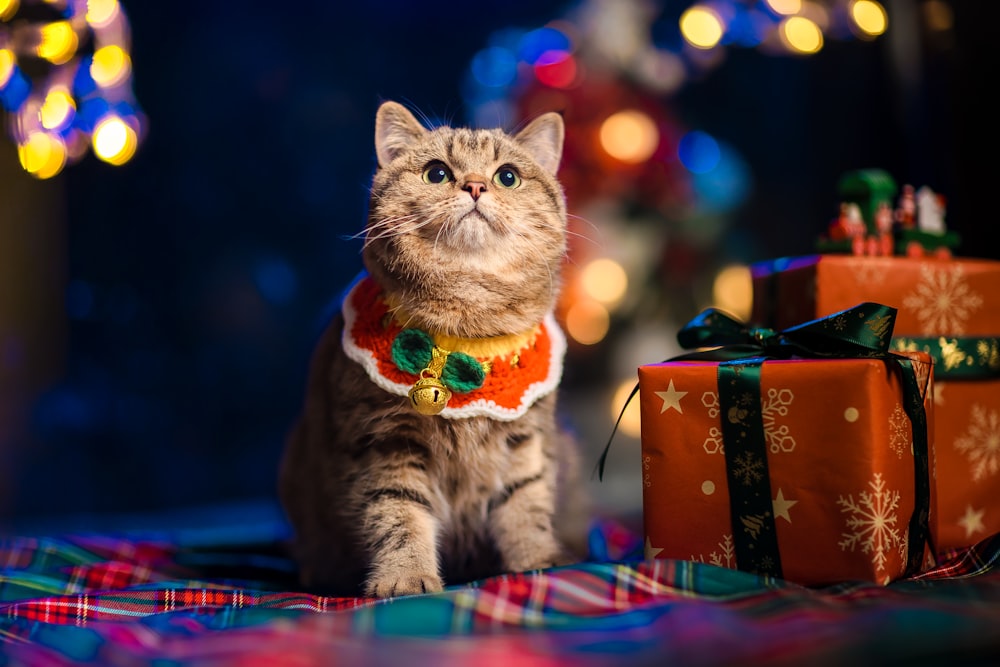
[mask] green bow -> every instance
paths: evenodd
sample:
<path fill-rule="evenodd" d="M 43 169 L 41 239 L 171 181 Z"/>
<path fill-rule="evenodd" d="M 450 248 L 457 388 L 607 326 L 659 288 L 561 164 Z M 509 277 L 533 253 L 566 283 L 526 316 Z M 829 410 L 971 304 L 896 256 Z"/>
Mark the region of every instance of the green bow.
<path fill-rule="evenodd" d="M 896 309 L 876 303 L 866 302 L 847 310 L 786 329 L 780 332 L 765 328 L 750 328 L 717 309 L 711 308 L 704 311 L 681 329 L 677 336 L 679 344 L 686 349 L 716 347 L 721 348 L 708 356 L 684 357 L 723 361 L 762 355 L 771 358 L 788 358 L 792 356 L 853 358 L 882 357 L 889 353 Z"/>

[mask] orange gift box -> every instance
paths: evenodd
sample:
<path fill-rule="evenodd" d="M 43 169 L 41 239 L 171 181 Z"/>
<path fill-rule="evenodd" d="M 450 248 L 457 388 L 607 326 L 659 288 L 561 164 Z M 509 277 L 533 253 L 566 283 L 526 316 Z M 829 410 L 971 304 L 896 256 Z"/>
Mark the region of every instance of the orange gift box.
<path fill-rule="evenodd" d="M 938 548 L 943 551 L 965 547 L 1000 531 L 1000 365 L 1000 261 L 963 258 L 949 259 L 897 257 L 872 257 L 830 254 L 785 258 L 752 266 L 754 303 L 751 319 L 756 324 L 778 328 L 840 310 L 861 300 L 872 300 L 898 308 L 893 340 L 897 349 L 928 350 L 935 359 L 935 415 L 936 469 L 939 531 Z"/>
<path fill-rule="evenodd" d="M 900 368 L 892 361 L 850 358 L 766 360 L 760 368 L 760 404 L 771 502 L 767 504 L 780 555 L 781 577 L 807 586 L 861 580 L 885 584 L 907 573 L 910 523 L 918 504 L 912 425 L 904 409 L 904 395 Z M 727 418 L 720 404 L 718 361 L 670 361 L 639 367 L 644 524 L 646 556 L 698 561 L 738 569 L 735 544 L 736 532 L 755 530 L 755 522 L 742 516 L 734 523 L 730 505 L 731 479 L 743 484 L 764 472 L 757 462 L 737 458 L 733 470 L 727 471 L 722 421 Z M 909 353 L 925 393 L 922 398 L 929 425 L 932 421 L 929 356 Z M 932 563 L 935 528 L 933 484 L 928 480 L 927 529 L 930 539 L 919 556 L 921 569 Z M 933 470 L 933 443 L 928 432 L 928 451 L 924 469 Z"/>

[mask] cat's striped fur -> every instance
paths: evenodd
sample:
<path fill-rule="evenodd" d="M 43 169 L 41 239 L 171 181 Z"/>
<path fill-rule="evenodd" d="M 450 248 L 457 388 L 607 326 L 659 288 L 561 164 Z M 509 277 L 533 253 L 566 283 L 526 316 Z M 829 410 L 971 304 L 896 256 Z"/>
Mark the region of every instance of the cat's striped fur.
<path fill-rule="evenodd" d="M 586 552 L 586 501 L 578 481 L 578 463 L 573 441 L 557 425 L 555 392 L 541 398 L 523 416 L 511 421 L 480 417 L 453 419 L 417 414 L 403 397 L 384 392 L 369 379 L 360 365 L 346 357 L 341 345 L 343 318 L 337 318 L 326 331 L 313 357 L 303 410 L 288 439 L 280 473 L 280 496 L 295 533 L 295 546 L 303 584 L 318 591 L 383 597 L 424 592 L 502 572 L 541 568 L 576 561 Z M 446 127 L 427 130 L 402 105 L 386 101 L 377 111 L 375 139 L 378 164 L 373 180 L 363 256 L 365 268 L 407 319 L 405 325 L 469 340 L 530 331 L 556 304 L 566 243 L 566 208 L 556 174 L 563 146 L 563 121 L 555 112 L 538 117 L 517 133 Z M 428 166 L 447 170 L 426 179 Z M 501 168 L 514 170 L 519 182 L 506 172 L 493 180 Z"/>

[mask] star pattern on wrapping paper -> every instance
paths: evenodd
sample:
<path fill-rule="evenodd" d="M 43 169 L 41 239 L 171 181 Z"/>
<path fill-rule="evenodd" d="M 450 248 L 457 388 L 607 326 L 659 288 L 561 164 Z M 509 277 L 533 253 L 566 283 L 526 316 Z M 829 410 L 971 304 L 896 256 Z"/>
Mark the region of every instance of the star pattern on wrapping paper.
<path fill-rule="evenodd" d="M 785 499 L 783 495 L 783 490 L 779 488 L 776 496 L 772 502 L 773 514 L 776 520 L 779 517 L 784 519 L 790 523 L 792 523 L 789 512 L 790 508 L 800 501 Z"/>
<path fill-rule="evenodd" d="M 977 533 L 985 532 L 985 526 L 983 522 L 984 509 L 975 509 L 970 505 L 968 505 L 964 514 L 958 521 L 958 524 L 964 528 L 967 539 Z"/>
<path fill-rule="evenodd" d="M 653 547 L 650 539 L 648 536 L 645 538 L 644 549 L 644 556 L 645 560 L 652 560 L 656 558 L 663 550 L 663 548 L 657 548 Z"/>
<path fill-rule="evenodd" d="M 673 380 L 671 379 L 666 391 L 658 391 L 654 393 L 663 400 L 663 404 L 661 410 L 661 414 L 672 408 L 678 410 L 676 412 L 684 414 L 679 401 L 689 392 L 683 391 L 676 391 Z"/>

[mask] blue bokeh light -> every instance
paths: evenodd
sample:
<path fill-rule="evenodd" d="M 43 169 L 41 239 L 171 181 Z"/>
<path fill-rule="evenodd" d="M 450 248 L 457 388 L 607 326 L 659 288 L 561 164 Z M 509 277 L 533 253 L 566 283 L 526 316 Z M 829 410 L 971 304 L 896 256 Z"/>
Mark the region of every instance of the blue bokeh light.
<path fill-rule="evenodd" d="M 712 142 L 717 148 L 717 157 L 714 168 L 701 172 L 693 172 L 692 184 L 701 205 L 705 210 L 716 212 L 727 212 L 741 205 L 749 195 L 751 184 L 751 173 L 748 165 L 736 151 L 723 143 Z"/>
<path fill-rule="evenodd" d="M 548 51 L 560 51 L 569 52 L 573 48 L 569 38 L 562 32 L 552 27 L 543 27 L 526 33 L 522 38 L 519 50 L 519 56 L 522 61 L 532 64 L 536 64 L 539 58 Z"/>
<path fill-rule="evenodd" d="M 9 111 L 16 111 L 22 106 L 29 96 L 31 88 L 31 84 L 20 68 L 15 67 L 11 73 L 8 80 L 4 86 L 0 88 L 0 106 Z"/>
<path fill-rule="evenodd" d="M 678 156 L 683 165 L 691 172 L 695 174 L 705 173 L 712 170 L 718 165 L 720 158 L 720 149 L 718 144 L 712 136 L 702 131 L 694 130 L 685 134 L 678 143 Z"/>
<path fill-rule="evenodd" d="M 514 53 L 505 47 L 497 46 L 492 46 L 480 50 L 473 58 L 470 65 L 471 72 L 478 83 L 484 86 L 495 88 L 509 86 L 514 80 L 517 73 L 517 61 Z"/>

